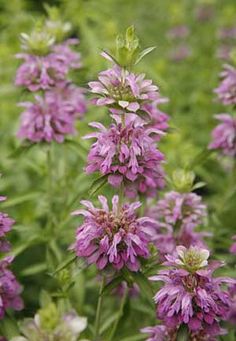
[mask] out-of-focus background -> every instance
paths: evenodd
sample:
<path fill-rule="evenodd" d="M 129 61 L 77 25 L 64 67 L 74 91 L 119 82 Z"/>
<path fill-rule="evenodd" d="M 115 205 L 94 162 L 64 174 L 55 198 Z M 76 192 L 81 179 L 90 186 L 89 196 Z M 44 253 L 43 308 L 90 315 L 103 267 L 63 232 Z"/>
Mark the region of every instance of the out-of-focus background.
<path fill-rule="evenodd" d="M 163 141 L 160 148 L 166 155 L 167 160 L 166 169 L 170 174 L 175 168 L 192 164 L 199 180 L 206 182 L 206 186 L 199 191 L 209 206 L 209 230 L 214 233 L 212 244 L 220 258 L 228 259 L 224 251 L 231 245 L 230 237 L 236 232 L 235 181 L 229 173 L 231 165 L 228 159 L 219 159 L 215 153 L 203 162 L 212 129 L 216 125 L 213 115 L 227 111 L 217 101 L 213 91 L 219 80 L 219 73 L 223 64 L 228 62 L 230 52 L 236 45 L 236 2 L 232 0 L 144 0 L 60 0 L 47 3 L 59 7 L 62 20 L 71 22 L 73 28 L 70 36 L 80 38 L 79 50 L 82 56 L 83 68 L 73 74 L 74 82 L 83 87 L 87 87 L 87 82 L 97 78 L 97 73 L 108 66 L 107 61 L 100 56 L 101 49 L 114 50 L 116 34 L 126 31 L 127 26 L 134 25 L 143 47 L 156 46 L 156 49 L 137 66 L 136 71 L 143 72 L 159 86 L 162 96 L 169 98 L 169 102 L 161 108 L 171 116 L 169 135 Z M 15 272 L 25 287 L 26 312 L 30 315 L 37 306 L 37 296 L 42 282 L 48 280 L 42 258 L 45 250 L 41 242 L 37 242 L 37 236 L 43 233 L 45 200 L 45 152 L 34 147 L 30 151 L 20 147 L 20 142 L 16 137 L 21 109 L 16 103 L 28 100 L 28 94 L 14 86 L 14 77 L 20 62 L 14 57 L 20 50 L 19 33 L 24 32 L 29 33 L 37 20 L 45 15 L 44 2 L 33 0 L 0 0 L 0 172 L 3 176 L 0 181 L 0 194 L 6 194 L 9 200 L 2 206 L 15 218 L 17 223 L 11 237 L 16 250 Z M 78 198 L 85 196 L 93 178 L 84 175 L 83 170 L 89 145 L 80 139 L 88 130 L 88 121 L 107 121 L 107 114 L 105 110 L 90 106 L 84 120 L 77 124 L 78 134 L 74 145 L 54 146 L 59 164 L 54 172 L 59 184 L 55 209 L 60 213 L 66 202 L 70 202 L 74 199 L 75 204 L 62 214 L 63 223 L 58 228 L 58 240 L 65 249 L 73 240 L 75 224 L 68 216 L 73 207 L 78 207 Z M 85 301 L 84 292 L 92 287 L 88 277 L 94 274 L 87 274 L 86 279 L 81 275 L 75 297 L 80 308 Z M 90 315 L 89 294 L 85 304 L 85 314 Z M 63 174 L 67 174 L 66 184 L 61 179 Z M 66 158 L 61 161 L 62 151 Z"/>

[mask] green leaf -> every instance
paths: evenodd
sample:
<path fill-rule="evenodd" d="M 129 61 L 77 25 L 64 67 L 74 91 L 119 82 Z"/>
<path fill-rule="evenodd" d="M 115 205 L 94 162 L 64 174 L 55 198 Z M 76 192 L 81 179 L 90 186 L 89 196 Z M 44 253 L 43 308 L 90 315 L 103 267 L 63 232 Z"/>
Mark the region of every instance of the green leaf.
<path fill-rule="evenodd" d="M 212 151 L 207 149 L 205 149 L 202 151 L 198 154 L 197 154 L 190 164 L 188 165 L 188 169 L 192 170 L 194 168 L 197 166 L 198 166 L 204 163 L 209 157 L 212 153 Z"/>
<path fill-rule="evenodd" d="M 143 273 L 139 272 L 132 272 L 131 274 L 135 283 L 137 283 L 140 288 L 142 293 L 146 295 L 151 301 L 154 294 L 152 287 L 149 281 Z"/>
<path fill-rule="evenodd" d="M 101 295 L 105 295 L 108 294 L 114 289 L 124 280 L 123 277 L 124 276 L 118 276 L 116 277 L 105 286 L 101 294 Z"/>
<path fill-rule="evenodd" d="M 42 308 L 49 305 L 52 301 L 50 294 L 46 291 L 47 290 L 42 289 L 39 296 L 39 303 L 41 308 Z"/>
<path fill-rule="evenodd" d="M 131 337 L 126 337 L 120 340 L 121 341 L 137 341 L 144 340 L 148 337 L 147 336 L 140 334 L 136 334 L 138 335 L 129 336 Z"/>
<path fill-rule="evenodd" d="M 59 272 L 66 268 L 71 264 L 77 259 L 77 256 L 75 254 L 71 254 L 68 258 L 67 256 L 67 259 L 61 263 L 51 275 L 54 276 Z"/>
<path fill-rule="evenodd" d="M 90 197 L 93 196 L 98 193 L 101 188 L 107 183 L 107 175 L 104 175 L 100 177 L 94 181 L 93 182 L 89 190 L 89 195 Z"/>
<path fill-rule="evenodd" d="M 195 190 L 203 187 L 207 185 L 206 184 L 205 182 L 199 182 L 195 184 L 192 188 L 192 190 Z"/>
<path fill-rule="evenodd" d="M 47 267 L 45 263 L 37 263 L 39 264 L 35 264 L 23 270 L 21 273 L 22 276 L 31 276 L 42 272 L 47 270 Z"/>
<path fill-rule="evenodd" d="M 40 192 L 34 192 L 32 193 L 26 194 L 21 196 L 10 199 L 6 201 L 1 204 L 2 207 L 5 208 L 13 207 L 13 206 L 21 204 L 27 201 L 30 201 L 35 199 L 42 195 L 42 193 Z"/>
<path fill-rule="evenodd" d="M 155 49 L 157 48 L 154 46 L 152 47 L 150 47 L 145 49 L 140 53 L 139 53 L 138 57 L 135 62 L 135 65 L 139 63 L 146 55 L 150 53 Z"/>

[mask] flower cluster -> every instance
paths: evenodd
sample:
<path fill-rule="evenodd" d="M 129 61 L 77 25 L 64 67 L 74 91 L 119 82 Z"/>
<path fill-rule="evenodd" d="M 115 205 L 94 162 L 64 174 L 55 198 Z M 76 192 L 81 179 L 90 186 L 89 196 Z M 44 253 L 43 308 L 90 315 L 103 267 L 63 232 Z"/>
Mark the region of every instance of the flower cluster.
<path fill-rule="evenodd" d="M 80 335 L 85 329 L 87 326 L 87 318 L 78 316 L 76 312 L 73 310 L 65 314 L 60 314 L 57 307 L 52 303 L 50 304 L 42 309 L 36 314 L 34 318 L 26 319 L 22 324 L 22 332 L 23 336 L 18 336 L 11 339 L 11 341 L 32 341 L 30 340 L 39 341 L 45 340 L 58 341 L 77 341 Z"/>
<path fill-rule="evenodd" d="M 236 70 L 233 66 L 229 65 L 225 65 L 224 67 L 224 71 L 221 73 L 222 81 L 218 88 L 215 89 L 215 93 L 217 94 L 219 99 L 222 104 L 227 105 L 235 105 L 236 103 Z"/>
<path fill-rule="evenodd" d="M 164 159 L 164 155 L 156 148 L 155 142 L 151 135 L 156 134 L 160 136 L 160 131 L 154 128 L 144 128 L 144 124 L 139 122 L 135 116 L 126 116 L 124 127 L 119 116 L 114 116 L 115 122 L 107 130 L 101 123 L 92 123 L 91 126 L 98 128 L 100 132 L 89 134 L 86 138 L 96 138 L 97 140 L 92 146 L 88 156 L 88 164 L 86 170 L 88 174 L 98 170 L 104 175 L 108 175 L 108 181 L 113 187 L 118 187 L 124 182 L 126 194 L 130 197 L 135 197 L 137 192 L 144 193 L 151 195 L 155 195 L 156 189 L 163 188 L 164 184 L 164 174 L 161 163 Z"/>
<path fill-rule="evenodd" d="M 164 264 L 172 268 L 160 271 L 158 275 L 151 278 L 152 280 L 164 282 L 164 286 L 158 291 L 154 298 L 157 305 L 157 317 L 164 322 L 167 327 L 177 332 L 180 326 L 185 325 L 188 329 L 190 340 L 215 340 L 216 336 L 221 335 L 224 331 L 220 328 L 219 321 L 227 319 L 231 301 L 228 291 L 221 288 L 223 283 L 231 284 L 235 282 L 228 278 L 213 278 L 213 271 L 220 266 L 219 262 L 208 263 L 209 251 L 205 249 L 201 249 L 197 247 L 191 247 L 188 249 L 182 246 L 177 246 L 177 256 L 168 255 Z"/>
<path fill-rule="evenodd" d="M 78 227 L 76 235 L 76 242 L 72 247 L 75 251 L 77 256 L 85 258 L 89 264 L 95 263 L 100 270 L 105 268 L 109 265 L 118 270 L 125 266 L 132 271 L 138 271 L 140 267 L 140 259 L 149 257 L 149 244 L 150 240 L 149 229 L 150 219 L 146 217 L 137 218 L 135 210 L 141 206 L 141 203 L 137 202 L 130 204 L 126 204 L 119 207 L 119 196 L 114 196 L 112 200 L 112 210 L 109 210 L 107 199 L 103 196 L 98 196 L 99 200 L 103 208 L 95 208 L 91 202 L 85 201 L 80 202 L 88 209 L 82 209 L 74 212 L 73 215 L 84 215 L 84 222 Z"/>
<path fill-rule="evenodd" d="M 68 77 L 70 70 L 81 68 L 80 54 L 72 50 L 72 46 L 78 44 L 78 39 L 69 39 L 62 43 L 56 44 L 54 38 L 49 39 L 47 35 L 42 32 L 35 32 L 31 38 L 23 34 L 26 46 L 22 47 L 27 50 L 25 53 L 18 54 L 17 57 L 25 60 L 18 70 L 16 76 L 15 85 L 23 87 L 35 94 L 35 102 L 23 103 L 23 105 L 26 109 L 23 113 L 21 119 L 21 125 L 18 134 L 20 138 L 28 140 L 32 142 L 50 142 L 54 140 L 59 143 L 63 142 L 65 135 L 74 133 L 75 120 L 82 117 L 86 110 L 86 103 L 83 89 L 73 84 Z M 34 34 L 36 42 L 32 50 L 33 38 Z M 37 95 L 37 91 L 41 91 L 41 96 Z M 42 46 L 45 47 L 42 52 Z M 45 43 L 49 41 L 48 45 Z"/>
<path fill-rule="evenodd" d="M 143 74 L 137 75 L 118 65 L 114 64 L 112 68 L 100 73 L 97 80 L 89 83 L 92 93 L 99 96 L 92 100 L 94 104 L 100 106 L 107 106 L 111 115 L 113 121 L 111 125 L 107 128 L 100 123 L 93 123 L 89 124 L 100 131 L 88 135 L 84 138 L 96 138 L 96 142 L 92 146 L 88 158 L 87 173 L 92 173 L 98 171 L 103 175 L 107 175 L 109 183 L 116 188 L 125 183 L 125 194 L 129 197 L 133 198 L 140 194 L 144 194 L 148 196 L 155 196 L 157 190 L 163 188 L 165 183 L 164 178 L 164 172 L 162 166 L 164 160 L 164 156 L 157 148 L 157 143 L 168 128 L 168 123 L 169 117 L 158 108 L 159 104 L 167 102 L 167 98 L 162 98 L 159 94 L 158 87 L 152 84 L 152 80 L 146 80 Z M 110 60 L 109 56 L 103 53 L 103 55 Z"/>
<path fill-rule="evenodd" d="M 4 318 L 6 309 L 11 308 L 15 310 L 21 310 L 23 307 L 23 303 L 20 297 L 21 288 L 14 275 L 9 269 L 14 257 L 6 256 L 0 260 L 0 319 Z M 0 211 L 0 252 L 3 253 L 10 251 L 10 243 L 6 239 L 6 234 L 11 230 L 13 223 L 14 225 L 14 220 L 8 216 L 9 215 Z M 0 202 L 5 200 L 6 198 L 0 195 Z"/>
<path fill-rule="evenodd" d="M 212 133 L 212 141 L 209 146 L 210 149 L 217 149 L 221 151 L 224 155 L 227 155 L 232 157 L 236 157 L 236 118 L 231 116 L 228 114 L 219 114 L 221 115 L 216 115 L 216 117 L 221 123 L 217 125 L 214 129 Z"/>
<path fill-rule="evenodd" d="M 202 224 L 207 214 L 206 205 L 202 203 L 201 197 L 194 193 L 181 193 L 172 191 L 166 193 L 163 198 L 158 201 L 156 205 L 152 207 L 147 211 L 147 215 L 151 217 L 155 222 L 153 225 L 153 236 L 152 234 L 153 241 L 157 248 L 160 256 L 162 259 L 166 254 L 170 254 L 174 252 L 177 245 L 183 245 L 188 248 L 192 245 L 205 246 L 203 239 L 203 237 L 209 235 L 205 232 L 198 232 L 194 230 L 197 226 Z"/>

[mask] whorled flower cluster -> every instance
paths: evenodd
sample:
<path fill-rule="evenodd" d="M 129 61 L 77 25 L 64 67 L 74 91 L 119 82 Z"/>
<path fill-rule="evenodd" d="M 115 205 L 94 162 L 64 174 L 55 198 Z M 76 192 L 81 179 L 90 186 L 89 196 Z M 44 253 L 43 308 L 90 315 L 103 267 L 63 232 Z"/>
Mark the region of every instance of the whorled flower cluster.
<path fill-rule="evenodd" d="M 197 245 L 201 247 L 205 246 L 203 238 L 210 235 L 205 232 L 198 232 L 194 229 L 203 223 L 207 213 L 206 205 L 202 201 L 201 197 L 194 193 L 181 193 L 172 191 L 166 193 L 163 198 L 158 201 L 156 205 L 148 209 L 146 214 L 152 218 L 155 222 L 153 225 L 153 230 L 152 239 L 158 250 L 161 260 L 167 254 L 172 254 L 175 250 L 177 245 L 182 245 L 189 248 L 192 245 Z"/>
<path fill-rule="evenodd" d="M 21 298 L 20 299 L 21 288 L 14 275 L 9 269 L 14 257 L 6 256 L 0 260 L 0 319 L 4 318 L 6 310 L 10 308 L 16 310 L 21 310 L 23 307 L 23 302 Z M 0 252 L 3 253 L 10 251 L 10 243 L 6 239 L 6 235 L 11 229 L 15 221 L 11 218 L 6 213 L 0 212 Z M 5 200 L 6 198 L 0 195 L 0 202 Z"/>
<path fill-rule="evenodd" d="M 107 106 L 111 109 L 113 113 L 133 112 L 137 112 L 138 110 L 145 111 L 145 105 L 152 103 L 159 98 L 158 87 L 152 84 L 152 80 L 146 80 L 144 74 L 137 75 L 121 68 L 116 64 L 112 68 L 101 72 L 98 77 L 98 81 L 88 82 L 92 93 L 99 95 L 99 97 L 94 99 L 94 103 L 99 106 Z"/>
<path fill-rule="evenodd" d="M 101 270 L 111 265 L 115 270 L 119 270 L 125 267 L 132 271 L 138 271 L 141 265 L 140 259 L 149 257 L 149 244 L 150 240 L 149 231 L 149 227 L 150 219 L 146 217 L 138 218 L 134 211 L 142 205 L 138 201 L 131 204 L 125 204 L 120 206 L 118 196 L 114 196 L 112 200 L 112 210 L 109 209 L 107 199 L 103 196 L 98 196 L 99 200 L 103 208 L 95 208 L 91 202 L 87 201 L 80 201 L 86 208 L 74 212 L 73 215 L 84 215 L 84 222 L 78 228 L 76 234 L 76 243 L 72 246 L 77 256 L 85 258 L 89 264 L 96 264 L 97 268 Z"/>
<path fill-rule="evenodd" d="M 227 105 L 235 105 L 236 103 L 236 68 L 230 65 L 225 65 L 224 67 L 224 71 L 222 71 L 220 75 L 221 75 L 222 80 L 219 86 L 214 90 L 215 92 L 218 96 L 218 98 L 222 104 Z"/>
<path fill-rule="evenodd" d="M 236 157 L 236 118 L 228 114 L 218 114 L 220 115 L 215 115 L 216 119 L 220 121 L 220 123 L 216 126 L 212 132 L 212 140 L 210 144 L 209 145 L 209 149 L 216 149 L 222 152 L 222 154 L 227 155 L 232 157 Z"/>
<path fill-rule="evenodd" d="M 166 326 L 173 331 L 177 331 L 183 325 L 187 327 L 190 340 L 216 340 L 216 337 L 224 332 L 218 323 L 223 320 L 227 320 L 231 303 L 231 299 L 228 291 L 222 288 L 222 284 L 227 284 L 231 285 L 235 282 L 229 278 L 213 277 L 213 271 L 222 265 L 218 262 L 208 263 L 209 251 L 205 249 L 201 249 L 197 247 L 191 247 L 188 249 L 182 246 L 177 246 L 177 256 L 167 255 L 165 265 L 170 267 L 170 269 L 159 271 L 158 275 L 151 278 L 151 280 L 164 282 L 164 286 L 158 291 L 154 298 L 157 305 L 157 317 L 164 322 Z"/>
<path fill-rule="evenodd" d="M 81 68 L 80 54 L 72 50 L 71 46 L 79 44 L 77 39 L 70 39 L 60 44 L 54 44 L 46 55 L 35 55 L 31 53 L 25 53 L 17 55 L 17 58 L 23 58 L 24 61 L 17 71 L 15 83 L 18 86 L 24 87 L 31 92 L 36 93 L 41 90 L 40 96 L 35 95 L 35 101 L 21 104 L 27 109 L 22 113 L 21 120 L 21 125 L 18 133 L 18 137 L 34 142 L 50 142 L 54 140 L 59 143 L 63 142 L 65 136 L 75 132 L 75 119 L 83 117 L 86 110 L 86 102 L 83 89 L 74 85 L 68 78 L 70 70 Z"/>
<path fill-rule="evenodd" d="M 88 164 L 86 169 L 87 173 L 92 173 L 99 170 L 102 175 L 108 175 L 108 181 L 113 187 L 118 187 L 124 182 L 126 195 L 130 197 L 135 197 L 138 192 L 148 195 L 155 195 L 157 189 L 163 188 L 164 184 L 164 172 L 161 165 L 164 159 L 164 155 L 157 149 L 155 141 L 151 136 L 152 134 L 160 135 L 161 131 L 151 127 L 147 129 L 138 119 L 135 115 L 130 116 L 126 115 L 125 121 L 123 126 L 120 116 L 114 116 L 115 122 L 108 129 L 99 123 L 91 123 L 90 125 L 99 129 L 100 131 L 87 135 L 86 138 L 96 138 L 97 140 L 92 146 L 88 156 Z"/>

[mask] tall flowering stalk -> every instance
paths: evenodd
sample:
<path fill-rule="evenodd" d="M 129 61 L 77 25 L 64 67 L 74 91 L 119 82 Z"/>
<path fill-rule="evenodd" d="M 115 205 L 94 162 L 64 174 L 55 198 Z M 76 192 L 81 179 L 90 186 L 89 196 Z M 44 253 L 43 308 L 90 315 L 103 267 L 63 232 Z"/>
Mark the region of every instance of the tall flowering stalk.
<path fill-rule="evenodd" d="M 216 340 L 218 336 L 226 332 L 220 328 L 220 321 L 227 320 L 231 303 L 229 292 L 221 287 L 224 283 L 232 285 L 235 282 L 229 278 L 213 277 L 213 271 L 223 264 L 216 262 L 208 263 L 209 251 L 205 249 L 201 249 L 197 247 L 191 247 L 187 249 L 181 245 L 176 248 L 177 256 L 167 255 L 164 265 L 169 266 L 170 269 L 159 271 L 158 275 L 151 277 L 151 280 L 164 282 L 164 286 L 158 291 L 154 298 L 157 308 L 157 317 L 164 322 L 164 327 L 159 326 L 152 328 L 142 330 L 152 335 L 162 333 L 160 339 L 168 341 L 177 340 L 177 335 L 181 328 L 185 328 L 188 336 L 188 340 L 196 341 L 205 340 L 211 341 Z M 155 341 L 160 340 L 155 336 L 149 339 Z"/>
<path fill-rule="evenodd" d="M 86 110 L 86 102 L 83 89 L 75 85 L 69 78 L 69 71 L 81 68 L 81 61 L 80 54 L 74 51 L 72 47 L 80 42 L 76 39 L 71 39 L 63 40 L 68 29 L 67 25 L 58 26 L 56 33 L 53 21 L 47 20 L 43 29 L 41 24 L 29 36 L 25 33 L 21 34 L 22 48 L 23 52 L 15 56 L 19 59 L 23 59 L 23 62 L 18 69 L 16 75 L 15 84 L 26 89 L 34 95 L 34 102 L 18 103 L 26 109 L 21 116 L 21 122 L 18 137 L 33 142 L 45 142 L 49 143 L 55 141 L 58 143 L 62 143 L 67 135 L 75 133 L 75 122 L 77 118 L 82 118 Z"/>
<path fill-rule="evenodd" d="M 88 199 L 80 202 L 86 209 L 79 209 L 72 214 L 77 215 L 82 215 L 84 219 L 77 229 L 75 242 L 72 247 L 78 257 L 82 257 L 89 264 L 95 264 L 101 272 L 103 279 L 100 291 L 94 329 L 94 341 L 99 339 L 99 324 L 101 312 L 102 296 L 107 272 L 116 276 L 125 272 L 141 272 L 144 260 L 150 258 L 151 229 L 152 219 L 145 217 L 138 217 L 136 210 L 141 207 L 141 202 L 126 203 L 123 197 L 135 198 L 139 195 L 154 196 L 158 190 L 164 187 L 164 171 L 162 167 L 165 158 L 157 147 L 157 143 L 168 127 L 168 116 L 159 110 L 158 105 L 167 100 L 160 97 L 158 87 L 152 84 L 151 80 L 145 79 L 145 74 L 136 74 L 130 70 L 143 56 L 154 48 L 150 48 L 140 52 L 138 39 L 134 32 L 134 28 L 130 27 L 126 30 L 126 35 L 117 37 L 117 53 L 116 58 L 105 52 L 101 54 L 113 64 L 111 68 L 100 73 L 97 80 L 89 83 L 90 90 L 96 97 L 91 101 L 97 106 L 103 106 L 107 107 L 112 122 L 108 128 L 97 122 L 93 122 L 89 125 L 98 130 L 85 136 L 86 139 L 96 139 L 89 152 L 86 173 L 100 172 L 101 176 L 107 178 L 107 182 L 114 188 L 119 188 L 119 195 L 113 196 L 111 209 L 106 197 L 102 196 L 98 197 L 102 208 L 96 208 Z M 126 289 L 119 312 L 117 320 L 114 324 L 110 336 L 111 341 L 114 336 L 120 319 L 122 315 L 127 293 Z"/>

